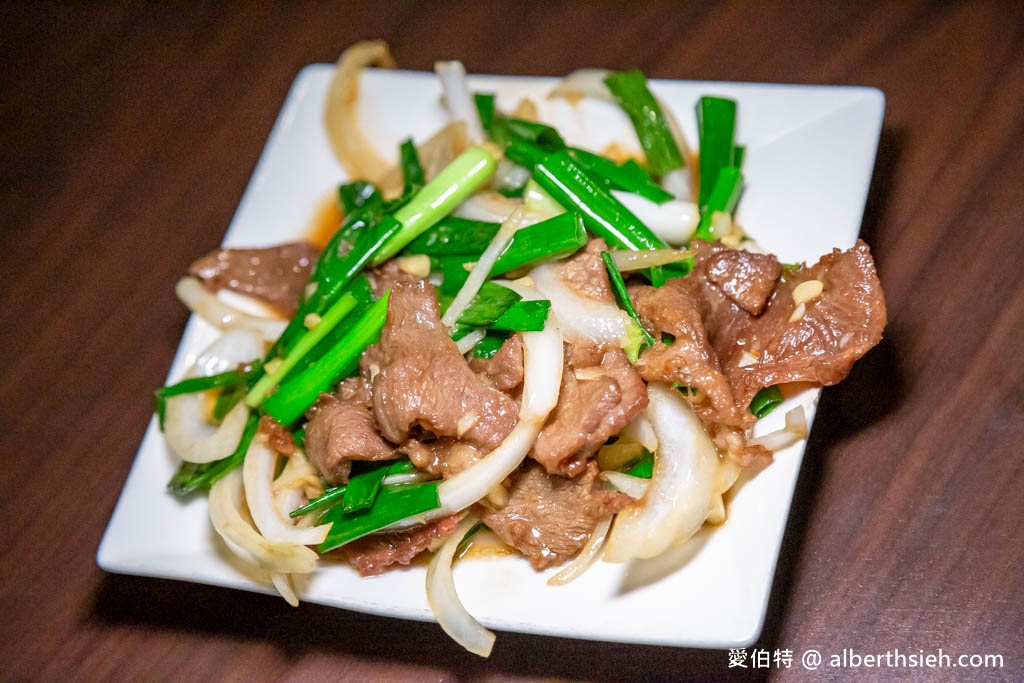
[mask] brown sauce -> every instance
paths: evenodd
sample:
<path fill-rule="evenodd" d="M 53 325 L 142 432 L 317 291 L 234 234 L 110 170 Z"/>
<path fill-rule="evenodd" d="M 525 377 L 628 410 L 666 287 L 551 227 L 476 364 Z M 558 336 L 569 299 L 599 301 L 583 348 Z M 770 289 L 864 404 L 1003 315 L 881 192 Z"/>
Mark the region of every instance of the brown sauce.
<path fill-rule="evenodd" d="M 336 192 L 331 192 L 318 203 L 314 211 L 312 219 L 303 237 L 303 240 L 323 249 L 340 226 L 343 215 L 338 203 Z"/>

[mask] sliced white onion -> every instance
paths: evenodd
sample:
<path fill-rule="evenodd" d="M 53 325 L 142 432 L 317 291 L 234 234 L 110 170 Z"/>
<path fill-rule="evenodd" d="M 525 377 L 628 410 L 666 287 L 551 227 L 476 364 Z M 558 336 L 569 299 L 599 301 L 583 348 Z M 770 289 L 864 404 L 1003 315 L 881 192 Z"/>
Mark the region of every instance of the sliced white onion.
<path fill-rule="evenodd" d="M 747 441 L 747 446 L 761 446 L 773 453 L 793 445 L 806 437 L 807 433 L 806 418 L 803 406 L 797 406 L 786 413 L 785 420 L 785 427 L 775 431 Z"/>
<path fill-rule="evenodd" d="M 269 318 L 252 315 L 224 302 L 214 293 L 206 289 L 197 278 L 188 276 L 180 279 L 175 288 L 176 294 L 185 306 L 211 324 L 222 329 L 244 329 L 259 332 L 266 341 L 274 341 L 282 334 L 288 322 L 277 318 Z"/>
<path fill-rule="evenodd" d="M 432 557 L 426 572 L 426 597 L 431 610 L 440 626 L 450 637 L 467 650 L 482 657 L 489 657 L 495 640 L 495 634 L 482 626 L 465 608 L 459 599 L 455 588 L 452 573 L 452 565 L 455 554 L 463 538 L 479 521 L 479 517 L 472 514 L 465 518 Z"/>
<path fill-rule="evenodd" d="M 305 504 L 309 500 L 320 495 L 323 491 L 319 476 L 316 470 L 300 449 L 296 448 L 292 454 L 287 458 L 287 463 L 279 476 L 274 480 L 272 488 L 276 508 L 281 516 L 288 518 L 289 513 Z M 307 515 L 302 517 L 296 523 L 301 526 L 313 526 L 305 522 L 312 522 L 315 516 Z"/>
<path fill-rule="evenodd" d="M 273 584 L 283 598 L 293 607 L 298 607 L 299 601 L 290 574 L 282 573 L 272 573 L 271 578 Z"/>
<path fill-rule="evenodd" d="M 474 346 L 486 336 L 485 330 L 478 329 L 477 330 L 473 330 L 458 340 L 456 343 L 459 349 L 460 353 L 464 355 L 473 349 Z"/>
<path fill-rule="evenodd" d="M 565 585 L 582 575 L 591 565 L 603 547 L 606 538 L 611 525 L 612 517 L 609 516 L 598 521 L 587 542 L 574 559 L 560 571 L 549 578 L 547 584 L 553 586 Z"/>
<path fill-rule="evenodd" d="M 367 139 L 360 124 L 358 113 L 359 83 L 362 70 L 370 66 L 392 68 L 396 65 L 384 41 L 361 41 L 346 49 L 339 58 L 335 72 L 327 91 L 324 113 L 324 125 L 334 154 L 346 171 L 349 178 L 361 178 L 376 182 L 388 172 L 392 165 L 379 156 L 376 149 Z"/>
<path fill-rule="evenodd" d="M 612 528 L 604 558 L 612 562 L 624 562 L 634 559 L 655 557 L 674 545 L 684 542 L 700 529 L 711 510 L 716 472 L 719 460 L 714 445 L 690 407 L 676 391 L 661 383 L 649 383 L 648 388 L 650 403 L 647 410 L 660 445 L 655 458 L 654 471 L 646 495 L 620 512 Z"/>
<path fill-rule="evenodd" d="M 503 223 L 482 254 L 476 265 L 442 317 L 441 322 L 450 328 L 454 326 L 459 318 L 472 301 L 487 278 L 496 261 L 512 239 L 514 235 L 524 224 L 525 212 L 520 208 L 511 214 Z"/>
<path fill-rule="evenodd" d="M 485 141 L 484 131 L 467 82 L 465 69 L 462 63 L 456 60 L 436 62 L 434 66 L 435 72 L 440 79 L 446 104 L 452 120 L 465 122 L 468 139 L 476 145 Z"/>
<path fill-rule="evenodd" d="M 574 102 L 585 97 L 591 97 L 614 103 L 617 102 L 604 81 L 609 72 L 603 69 L 588 68 L 573 71 L 561 80 L 548 94 L 547 98 L 563 98 Z"/>
<path fill-rule="evenodd" d="M 543 264 L 532 269 L 530 276 L 539 292 L 551 302 L 551 311 L 563 336 L 570 342 L 595 345 L 604 344 L 623 344 L 628 342 L 627 335 L 632 321 L 627 314 L 612 302 L 582 296 L 573 291 L 561 278 L 558 264 Z"/>
<path fill-rule="evenodd" d="M 642 499 L 648 488 L 650 480 L 613 470 L 602 472 L 600 476 L 617 490 L 637 500 Z"/>
<path fill-rule="evenodd" d="M 693 256 L 694 252 L 689 250 L 663 249 L 656 249 L 652 250 L 615 250 L 610 252 L 614 263 L 620 271 L 625 272 L 678 262 L 682 261 Z"/>
<path fill-rule="evenodd" d="M 692 201 L 693 197 L 691 175 L 687 166 L 670 171 L 661 178 L 661 187 L 668 192 L 674 195 L 677 200 L 688 202 Z"/>
<path fill-rule="evenodd" d="M 553 326 L 547 325 L 543 331 L 523 333 L 524 361 L 524 375 L 523 392 L 518 424 L 497 448 L 467 469 L 443 481 L 437 489 L 441 508 L 430 515 L 434 518 L 458 512 L 478 501 L 516 469 L 532 447 L 547 417 L 557 402 L 562 371 L 563 358 L 562 337 Z"/>
<path fill-rule="evenodd" d="M 165 439 L 172 452 L 182 460 L 195 463 L 206 463 L 221 459 L 232 454 L 237 447 L 248 419 L 248 408 L 242 403 L 235 406 L 218 425 L 209 423 L 205 392 L 195 392 L 167 398 L 165 406 L 164 427 Z M 221 335 L 200 355 L 185 377 L 205 377 L 228 371 L 263 355 L 263 343 L 259 336 L 249 331 L 234 330 Z"/>
<path fill-rule="evenodd" d="M 306 528 L 297 527 L 292 519 L 283 517 L 275 504 L 273 487 L 278 455 L 257 437 L 252 443 L 245 456 L 242 468 L 246 502 L 257 528 L 267 540 L 277 543 L 292 543 L 300 545 L 317 545 L 325 539 L 330 528 L 330 524 Z"/>
<path fill-rule="evenodd" d="M 455 216 L 472 220 L 501 223 L 508 219 L 511 214 L 522 206 L 522 200 L 506 197 L 497 192 L 485 191 L 474 194 L 461 203 L 453 212 Z"/>
<path fill-rule="evenodd" d="M 653 453 L 658 450 L 658 440 L 654 430 L 653 426 L 647 416 L 646 410 L 638 414 L 619 434 L 619 439 L 633 441 L 640 443 L 644 448 Z"/>
<path fill-rule="evenodd" d="M 305 546 L 292 543 L 276 543 L 268 540 L 256 531 L 243 516 L 244 497 L 243 488 L 243 474 L 237 467 L 215 483 L 211 488 L 209 496 L 209 515 L 214 528 L 224 539 L 228 547 L 241 558 L 273 573 L 310 573 L 315 569 L 318 557 L 315 551 Z"/>
<path fill-rule="evenodd" d="M 678 199 L 671 200 L 658 204 L 638 194 L 619 190 L 611 190 L 612 195 L 659 237 L 669 244 L 678 246 L 687 243 L 691 238 L 700 220 L 699 210 L 696 204 Z"/>

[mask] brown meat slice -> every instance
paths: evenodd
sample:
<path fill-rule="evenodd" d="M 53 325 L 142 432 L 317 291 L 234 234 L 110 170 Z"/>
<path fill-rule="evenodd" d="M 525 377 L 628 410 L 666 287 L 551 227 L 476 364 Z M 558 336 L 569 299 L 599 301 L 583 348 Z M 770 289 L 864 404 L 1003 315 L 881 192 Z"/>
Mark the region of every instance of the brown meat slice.
<path fill-rule="evenodd" d="M 474 358 L 470 360 L 469 367 L 475 372 L 488 378 L 497 389 L 508 393 L 523 383 L 524 375 L 524 356 L 522 340 L 520 334 L 514 334 L 506 340 L 492 358 Z"/>
<path fill-rule="evenodd" d="M 559 274 L 564 283 L 581 296 L 609 301 L 614 301 L 609 279 L 603 262 L 600 253 L 608 250 L 603 239 L 596 238 L 589 241 L 583 250 L 563 262 L 559 269 Z"/>
<path fill-rule="evenodd" d="M 343 555 L 347 562 L 363 576 L 380 575 L 394 564 L 408 565 L 415 557 L 429 548 L 434 539 L 442 538 L 454 532 L 460 522 L 457 514 L 408 530 L 373 534 L 353 541 L 342 546 L 337 551 Z"/>
<path fill-rule="evenodd" d="M 633 420 L 649 403 L 645 384 L 622 350 L 616 348 L 604 349 L 566 345 L 566 361 L 564 366 L 558 403 L 538 437 L 531 454 L 549 473 L 576 476 L 585 471 L 587 461 L 607 439 L 615 435 Z"/>
<path fill-rule="evenodd" d="M 483 521 L 506 543 L 514 547 L 526 556 L 536 569 L 541 570 L 560 564 L 580 551 L 599 521 L 628 505 L 632 499 L 624 494 L 604 489 L 597 478 L 598 472 L 596 463 L 590 462 L 581 476 L 572 479 L 548 473 L 536 463 L 527 464 L 514 475 L 508 503 L 501 510 L 483 512 Z"/>
<path fill-rule="evenodd" d="M 781 273 L 781 267 L 776 257 L 770 254 L 759 254 L 742 250 L 730 249 L 718 244 L 699 243 L 698 252 L 698 262 L 702 257 L 707 259 L 705 264 L 698 264 L 696 268 L 703 268 L 708 282 L 716 287 L 737 305 L 751 315 L 761 315 Z M 706 251 L 712 252 L 705 256 Z"/>
<path fill-rule="evenodd" d="M 826 255 L 814 266 L 785 271 L 775 283 L 764 306 L 765 283 L 770 280 L 778 263 L 735 252 L 721 245 L 698 242 L 693 271 L 685 278 L 673 279 L 660 288 L 640 287 L 634 291 L 634 304 L 646 327 L 660 338 L 666 331 L 676 338 L 671 345 L 658 343 L 640 356 L 637 366 L 645 380 L 684 384 L 705 391 L 708 401 L 695 403 L 693 408 L 720 449 L 745 466 L 770 457 L 766 450 L 747 447 L 744 432 L 755 420 L 746 407 L 761 388 L 788 382 L 804 381 L 831 385 L 846 376 L 853 363 L 880 340 L 885 321 L 883 294 L 867 246 L 859 240 L 854 248 Z M 821 297 L 805 303 L 802 316 L 794 316 L 797 306 L 792 295 L 798 284 L 817 279 L 824 285 Z M 730 279 L 723 269 L 730 263 L 741 272 Z M 749 296 L 739 289 L 744 281 L 751 291 Z M 760 306 L 763 312 L 757 315 L 750 314 Z"/>
<path fill-rule="evenodd" d="M 380 266 L 369 271 L 370 280 L 373 289 L 376 296 L 379 297 L 399 283 L 413 283 L 422 279 L 401 269 L 396 261 L 390 260 Z"/>
<path fill-rule="evenodd" d="M 332 484 L 346 483 L 350 474 L 353 460 L 387 460 L 395 457 L 395 447 L 383 439 L 379 434 L 370 396 L 368 383 L 363 378 L 350 378 L 341 383 L 337 394 L 322 394 L 311 411 L 312 415 L 306 426 L 305 448 L 310 462 L 318 469 L 325 480 Z"/>
<path fill-rule="evenodd" d="M 202 281 L 205 287 L 213 291 L 224 289 L 235 291 L 263 301 L 288 317 L 293 316 L 310 277 L 310 273 L 319 256 L 319 248 L 304 242 L 297 242 L 267 248 L 247 249 L 223 249 L 212 252 L 195 261 L 189 268 L 189 273 Z"/>
<path fill-rule="evenodd" d="M 645 380 L 684 385 L 704 392 L 712 405 L 711 417 L 717 422 L 738 426 L 744 421 L 736 402 L 732 387 L 720 366 L 718 357 L 708 337 L 705 321 L 700 312 L 700 303 L 691 288 L 690 276 L 671 279 L 660 288 L 642 287 L 637 290 L 634 305 L 644 326 L 660 340 L 667 332 L 674 337 L 670 345 L 660 341 L 643 353 L 638 360 L 637 369 Z"/>
<path fill-rule="evenodd" d="M 397 283 L 392 290 L 387 316 L 378 350 L 371 353 L 379 367 L 373 380 L 373 405 L 383 436 L 394 443 L 403 443 L 412 436 L 418 439 L 423 432 L 434 437 L 457 437 L 487 451 L 496 448 L 513 428 L 518 420 L 518 408 L 514 400 L 494 387 L 488 380 L 472 372 L 440 318 L 438 303 L 432 286 L 423 280 L 412 283 Z"/>
<path fill-rule="evenodd" d="M 762 387 L 788 382 L 804 381 L 830 386 L 845 378 L 854 363 L 881 340 L 886 318 L 884 297 L 868 246 L 859 239 L 854 248 L 845 251 L 835 250 L 810 267 L 803 267 L 783 277 L 763 315 L 752 321 L 747 339 L 760 351 L 754 363 L 725 362 L 725 367 L 735 388 L 738 403 L 745 406 Z M 797 286 L 811 280 L 818 280 L 824 285 L 820 297 L 805 303 L 803 315 L 792 321 L 797 306 L 792 295 Z"/>
<path fill-rule="evenodd" d="M 269 415 L 263 415 L 260 419 L 258 425 L 258 434 L 262 436 L 270 448 L 283 455 L 289 457 L 295 453 L 296 445 L 292 434 L 285 429 L 282 425 Z"/>

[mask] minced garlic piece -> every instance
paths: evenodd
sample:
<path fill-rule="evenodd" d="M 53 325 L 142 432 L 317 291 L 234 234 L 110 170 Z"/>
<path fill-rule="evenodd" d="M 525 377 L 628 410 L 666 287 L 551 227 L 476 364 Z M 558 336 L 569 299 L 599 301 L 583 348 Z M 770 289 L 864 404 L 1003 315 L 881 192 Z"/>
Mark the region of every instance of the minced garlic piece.
<path fill-rule="evenodd" d="M 823 291 L 823 282 L 817 279 L 814 279 L 803 282 L 795 287 L 792 294 L 794 303 L 798 305 L 808 303 L 820 297 Z"/>
<path fill-rule="evenodd" d="M 788 322 L 792 323 L 798 321 L 802 319 L 806 311 L 806 307 L 805 303 L 800 302 L 796 307 L 789 319 Z"/>

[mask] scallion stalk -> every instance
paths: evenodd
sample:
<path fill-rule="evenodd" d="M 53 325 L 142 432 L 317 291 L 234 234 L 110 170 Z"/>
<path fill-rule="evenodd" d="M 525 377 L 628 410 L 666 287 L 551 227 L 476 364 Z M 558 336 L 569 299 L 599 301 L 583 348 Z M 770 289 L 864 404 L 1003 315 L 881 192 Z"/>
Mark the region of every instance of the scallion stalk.
<path fill-rule="evenodd" d="M 282 380 L 293 367 L 308 353 L 351 312 L 356 308 L 357 302 L 356 298 L 347 292 L 327 309 L 319 321 L 300 338 L 272 372 L 263 375 L 246 396 L 246 403 L 253 408 L 258 408 L 262 403 L 268 391 Z"/>
<path fill-rule="evenodd" d="M 712 221 L 714 213 L 720 211 L 733 214 L 744 187 L 742 172 L 737 168 L 731 167 L 721 169 L 714 187 L 703 210 L 700 221 L 694 234 L 695 238 L 709 241 L 715 239 L 712 230 Z"/>
<path fill-rule="evenodd" d="M 595 179 L 603 179 L 612 188 L 634 193 L 656 203 L 661 204 L 672 199 L 673 195 L 662 188 L 652 180 L 647 171 L 635 161 L 631 159 L 619 165 L 609 158 L 582 149 L 570 148 L 570 156 Z"/>
<path fill-rule="evenodd" d="M 400 166 L 402 171 L 404 182 L 404 193 L 408 193 L 414 191 L 425 184 L 425 178 L 423 169 L 415 145 L 410 137 L 400 145 Z"/>
<path fill-rule="evenodd" d="M 492 330 L 513 332 L 518 331 L 539 331 L 543 330 L 552 304 L 547 300 L 531 300 L 529 301 L 520 301 L 511 306 L 487 327 Z"/>
<path fill-rule="evenodd" d="M 378 340 L 385 322 L 390 291 L 370 307 L 337 344 L 304 371 L 283 383 L 278 390 L 263 402 L 263 409 L 283 425 L 289 425 L 299 417 L 314 403 L 321 392 L 329 390 L 331 386 L 353 372 L 358 366 L 359 359 L 364 350 Z"/>
<path fill-rule="evenodd" d="M 652 335 L 644 328 L 631 302 L 622 276 L 609 252 L 605 251 L 600 254 L 606 268 L 612 288 L 620 307 L 624 310 L 635 323 L 648 347 L 653 346 L 656 342 Z"/>
<path fill-rule="evenodd" d="M 448 215 L 407 245 L 403 251 L 407 254 L 426 254 L 432 256 L 442 256 L 472 254 L 478 256 L 492 239 L 500 227 L 499 223 L 471 220 Z"/>
<path fill-rule="evenodd" d="M 697 116 L 700 156 L 699 162 L 700 174 L 698 206 L 703 210 L 709 203 L 712 192 L 721 171 L 726 168 L 736 166 L 735 132 L 736 116 L 736 101 L 727 98 L 704 96 L 697 103 Z"/>
<path fill-rule="evenodd" d="M 648 87 L 646 78 L 638 69 L 626 72 L 612 73 L 607 76 L 604 81 L 622 108 L 630 118 L 645 154 L 648 169 L 656 176 L 660 177 L 677 168 L 683 167 L 685 162 L 668 125 L 663 111 Z"/>
<path fill-rule="evenodd" d="M 487 151 L 478 147 L 470 147 L 452 162 L 391 216 L 401 227 L 373 257 L 370 261 L 371 265 L 377 266 L 390 258 L 449 213 L 470 195 L 484 185 L 493 175 L 496 169 L 496 162 Z"/>
<path fill-rule="evenodd" d="M 576 211 L 570 211 L 520 229 L 513 236 L 509 244 L 496 261 L 491 271 L 491 276 L 500 275 L 534 263 L 566 257 L 586 245 L 587 237 L 582 215 Z"/>
<path fill-rule="evenodd" d="M 439 508 L 438 481 L 382 487 L 371 507 L 346 514 L 341 505 L 328 509 L 319 522 L 323 524 L 330 523 L 331 527 L 325 540 L 317 548 L 318 552 L 323 553 L 333 550 L 349 542 L 382 529 L 401 520 Z"/>
<path fill-rule="evenodd" d="M 551 153 L 536 165 L 533 172 L 533 178 L 541 187 L 566 208 L 580 211 L 585 225 L 591 232 L 605 239 L 611 247 L 639 250 L 644 249 L 664 249 L 668 246 L 613 196 L 590 177 L 579 165 L 574 162 L 566 151 Z"/>

